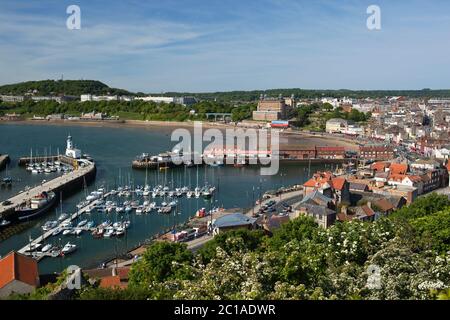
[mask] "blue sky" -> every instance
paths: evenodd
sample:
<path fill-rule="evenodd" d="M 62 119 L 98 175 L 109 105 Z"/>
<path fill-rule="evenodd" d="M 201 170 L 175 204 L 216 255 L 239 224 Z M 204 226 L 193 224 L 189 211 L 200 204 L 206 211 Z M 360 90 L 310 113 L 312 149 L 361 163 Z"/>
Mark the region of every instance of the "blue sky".
<path fill-rule="evenodd" d="M 185 91 L 197 92 L 278 88 L 337 89 L 397 89 L 450 88 L 450 0 L 398 0 L 394 1 L 362 0 L 202 0 L 80 1 L 42 0 L 38 1 L 0 0 L 0 84 L 31 80 L 60 78 L 63 73 L 65 79 L 96 79 L 115 87 L 144 92 Z M 367 8 L 371 3 L 381 7 L 382 30 L 370 31 L 366 28 Z M 66 7 L 74 3 L 81 7 L 81 30 L 67 30 L 66 25 Z"/>

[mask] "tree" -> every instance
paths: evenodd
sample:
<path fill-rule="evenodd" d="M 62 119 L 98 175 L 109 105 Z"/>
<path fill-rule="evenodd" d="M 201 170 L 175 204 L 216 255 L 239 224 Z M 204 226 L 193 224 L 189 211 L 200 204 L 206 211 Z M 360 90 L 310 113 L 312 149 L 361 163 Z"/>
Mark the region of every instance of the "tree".
<path fill-rule="evenodd" d="M 162 241 L 154 243 L 147 248 L 141 259 L 132 265 L 129 277 L 129 282 L 131 286 L 148 285 L 154 282 L 162 282 L 169 279 L 189 279 L 192 275 L 190 265 L 193 260 L 193 256 L 185 244 L 173 243 Z"/>
<path fill-rule="evenodd" d="M 215 236 L 214 239 L 206 243 L 198 252 L 198 253 L 201 258 L 203 263 L 208 263 L 215 257 L 217 252 L 217 248 L 219 247 L 227 253 L 231 253 L 234 251 L 242 250 L 245 251 L 254 251 L 259 249 L 263 241 L 264 237 L 264 233 L 261 231 L 253 231 L 242 229 L 240 230 L 235 230 L 221 233 Z"/>

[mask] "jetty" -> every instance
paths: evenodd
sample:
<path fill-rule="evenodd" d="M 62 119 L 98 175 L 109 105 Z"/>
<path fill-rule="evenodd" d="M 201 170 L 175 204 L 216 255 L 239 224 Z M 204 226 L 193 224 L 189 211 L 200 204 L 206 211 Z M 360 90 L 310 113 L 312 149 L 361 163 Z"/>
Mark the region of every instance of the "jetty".
<path fill-rule="evenodd" d="M 54 192 L 58 195 L 62 191 L 65 195 L 70 194 L 79 189 L 83 188 L 84 184 L 88 183 L 94 179 L 96 174 L 96 166 L 94 162 L 83 159 L 71 159 L 67 158 L 66 160 L 76 164 L 73 171 L 69 172 L 28 190 L 20 193 L 8 199 L 6 203 L 10 203 L 5 205 L 3 201 L 0 205 L 0 216 L 8 220 L 14 221 L 15 208 L 29 201 L 33 198 L 45 192 Z"/>
<path fill-rule="evenodd" d="M 25 255 L 30 255 L 35 259 L 39 261 L 45 257 L 56 257 L 60 255 L 53 252 L 55 251 L 49 252 L 34 251 L 29 249 L 35 248 L 38 244 L 42 244 L 45 240 L 52 236 L 56 229 L 61 228 L 61 225 L 65 223 L 74 221 L 83 214 L 91 210 L 98 205 L 101 200 L 106 198 L 112 194 L 106 192 L 101 198 L 94 201 L 79 209 L 68 218 L 60 223 L 54 228 L 47 231 L 40 236 L 35 239 L 30 241 L 27 245 L 20 249 L 18 252 Z"/>
<path fill-rule="evenodd" d="M 5 169 L 6 165 L 10 162 L 10 159 L 8 155 L 6 154 L 0 154 L 0 170 L 1 170 Z"/>

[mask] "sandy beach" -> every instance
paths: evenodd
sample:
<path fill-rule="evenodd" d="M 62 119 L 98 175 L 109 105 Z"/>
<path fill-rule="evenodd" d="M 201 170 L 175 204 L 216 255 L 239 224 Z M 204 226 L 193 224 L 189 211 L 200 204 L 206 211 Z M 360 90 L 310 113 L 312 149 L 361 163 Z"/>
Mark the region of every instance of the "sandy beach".
<path fill-rule="evenodd" d="M 19 125 L 44 125 L 67 126 L 105 127 L 116 128 L 140 128 L 148 130 L 166 130 L 170 131 L 176 128 L 182 128 L 191 129 L 195 126 L 193 121 L 180 122 L 172 121 L 153 121 L 131 120 L 110 121 L 66 120 L 32 120 L 31 119 L 16 121 L 0 121 L 0 125 L 6 125 L 10 124 Z M 280 137 L 280 148 L 284 149 L 293 148 L 291 149 L 319 146 L 337 146 L 344 147 L 348 150 L 358 150 L 358 145 L 352 140 L 340 137 L 336 137 L 326 134 L 315 134 L 299 131 L 288 130 L 286 131 L 279 131 Z M 216 128 L 221 130 L 232 129 L 246 129 L 233 124 L 229 124 L 214 122 L 202 122 L 203 129 Z"/>

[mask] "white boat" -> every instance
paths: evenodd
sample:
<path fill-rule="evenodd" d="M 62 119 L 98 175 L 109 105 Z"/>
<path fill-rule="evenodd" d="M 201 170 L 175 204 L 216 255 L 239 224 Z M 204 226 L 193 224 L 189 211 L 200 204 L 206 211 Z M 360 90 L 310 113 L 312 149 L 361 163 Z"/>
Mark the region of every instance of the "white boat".
<path fill-rule="evenodd" d="M 82 220 L 82 221 L 78 223 L 77 227 L 80 228 L 87 224 L 88 222 L 88 220 Z"/>
<path fill-rule="evenodd" d="M 50 244 L 48 244 L 44 246 L 41 250 L 41 252 L 48 252 L 52 247 L 52 245 Z"/>
<path fill-rule="evenodd" d="M 108 238 L 113 236 L 114 234 L 114 228 L 111 228 L 111 227 L 107 229 L 103 236 Z"/>
<path fill-rule="evenodd" d="M 125 233 L 125 229 L 122 227 L 118 227 L 115 231 L 115 235 L 119 237 L 124 235 Z"/>
<path fill-rule="evenodd" d="M 52 234 L 52 236 L 56 236 L 62 232 L 62 229 L 60 228 L 58 228 L 54 230 Z"/>
<path fill-rule="evenodd" d="M 82 235 L 80 234 L 84 231 L 82 229 L 78 228 L 76 229 L 74 229 L 74 234 L 77 236 Z"/>
<path fill-rule="evenodd" d="M 63 231 L 63 235 L 65 236 L 71 234 L 72 233 L 72 229 L 67 229 Z"/>
<path fill-rule="evenodd" d="M 186 195 L 188 199 L 189 198 L 192 198 L 194 195 L 195 194 L 191 191 L 187 191 Z"/>
<path fill-rule="evenodd" d="M 116 213 L 120 213 L 124 211 L 124 208 L 120 206 L 118 206 L 115 208 L 116 212 Z"/>
<path fill-rule="evenodd" d="M 140 215 L 141 214 L 143 213 L 144 207 L 143 206 L 139 206 L 136 210 L 136 214 Z"/>
<path fill-rule="evenodd" d="M 68 218 L 68 214 L 64 213 L 62 214 L 58 217 L 58 221 L 61 221 L 59 222 L 63 221 Z"/>
<path fill-rule="evenodd" d="M 61 251 L 62 254 L 64 255 L 69 254 L 73 252 L 77 249 L 77 246 L 75 244 L 71 244 L 69 241 L 63 248 Z"/>
<path fill-rule="evenodd" d="M 28 245 L 26 249 L 27 252 L 32 251 L 34 251 L 41 247 L 41 243 L 32 243 Z"/>

